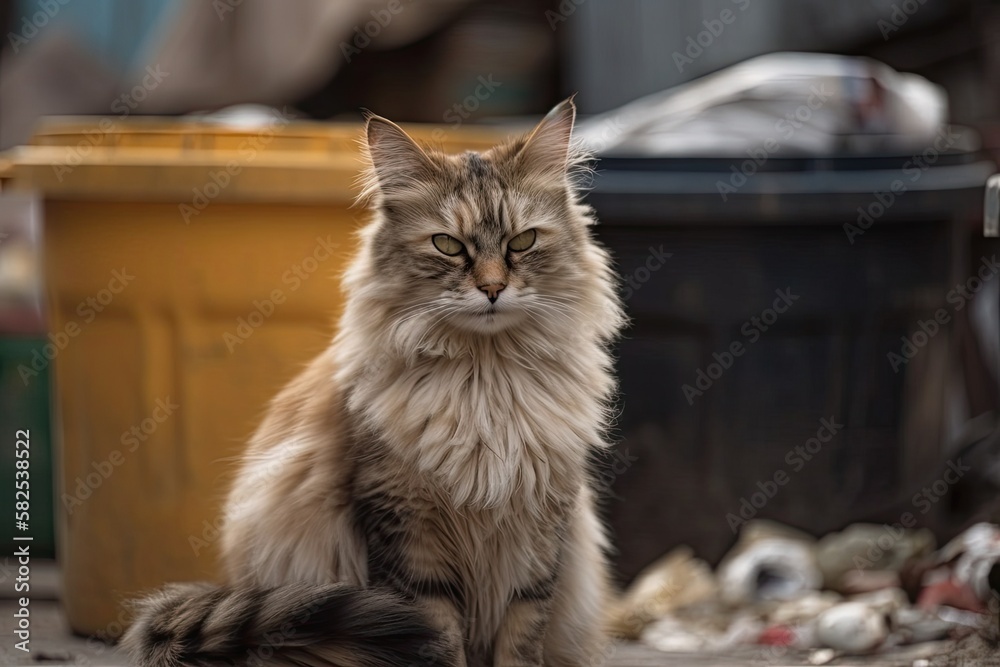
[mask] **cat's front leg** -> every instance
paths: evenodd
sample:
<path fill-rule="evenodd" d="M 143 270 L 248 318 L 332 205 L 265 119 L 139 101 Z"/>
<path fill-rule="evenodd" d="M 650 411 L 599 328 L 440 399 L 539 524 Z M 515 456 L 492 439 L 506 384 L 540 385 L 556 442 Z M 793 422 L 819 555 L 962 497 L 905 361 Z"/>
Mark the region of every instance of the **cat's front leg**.
<path fill-rule="evenodd" d="M 446 651 L 449 655 L 448 667 L 467 667 L 467 659 L 465 651 L 464 632 L 464 625 L 461 614 L 452 601 L 444 597 L 429 596 L 419 599 L 428 619 L 442 634 L 442 640 L 446 646 Z M 424 650 L 420 650 L 419 654 L 429 656 L 425 662 L 406 667 L 441 667 L 439 662 L 434 661 L 433 656 L 438 655 L 440 650 L 436 647 L 429 646 Z"/>
<path fill-rule="evenodd" d="M 544 639 L 549 619 L 551 603 L 551 591 L 545 591 L 539 596 L 526 596 L 522 594 L 514 598 L 508 607 L 497 636 L 494 652 L 494 667 L 539 667 L 543 666 Z"/>

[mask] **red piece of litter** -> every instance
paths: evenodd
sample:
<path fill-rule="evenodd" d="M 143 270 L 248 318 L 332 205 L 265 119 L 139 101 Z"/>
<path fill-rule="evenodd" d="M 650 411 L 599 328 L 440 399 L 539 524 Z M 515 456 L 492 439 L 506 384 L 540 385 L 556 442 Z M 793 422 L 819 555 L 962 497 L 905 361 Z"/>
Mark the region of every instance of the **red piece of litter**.
<path fill-rule="evenodd" d="M 791 627 L 784 625 L 778 625 L 769 627 L 762 631 L 756 642 L 761 645 L 778 646 L 789 646 L 793 644 L 795 640 L 795 633 Z"/>

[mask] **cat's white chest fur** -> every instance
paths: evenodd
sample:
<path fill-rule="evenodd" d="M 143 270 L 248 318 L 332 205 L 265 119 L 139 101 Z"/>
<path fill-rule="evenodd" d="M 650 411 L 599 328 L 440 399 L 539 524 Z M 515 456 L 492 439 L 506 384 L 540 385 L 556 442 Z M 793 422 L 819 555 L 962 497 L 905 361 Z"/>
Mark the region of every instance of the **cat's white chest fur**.
<path fill-rule="evenodd" d="M 447 490 L 455 507 L 498 508 L 517 497 L 529 498 L 580 465 L 588 447 L 602 441 L 597 426 L 602 423 L 600 397 L 582 389 L 585 384 L 569 365 L 555 359 L 526 362 L 498 358 L 486 350 L 475 356 L 429 358 L 415 364 L 385 369 L 386 376 L 359 390 L 351 400 L 390 447 Z"/>

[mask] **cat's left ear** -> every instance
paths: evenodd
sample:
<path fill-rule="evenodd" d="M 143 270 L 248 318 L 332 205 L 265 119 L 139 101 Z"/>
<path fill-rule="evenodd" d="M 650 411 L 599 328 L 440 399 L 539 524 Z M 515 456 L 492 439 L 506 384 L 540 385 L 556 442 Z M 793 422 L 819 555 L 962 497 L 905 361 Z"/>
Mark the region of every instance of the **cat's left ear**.
<path fill-rule="evenodd" d="M 572 96 L 554 107 L 536 127 L 527 138 L 517 157 L 525 167 L 534 172 L 553 174 L 565 174 L 569 166 L 571 139 L 576 112 Z"/>
<path fill-rule="evenodd" d="M 401 190 L 417 186 L 426 181 L 434 168 L 430 158 L 397 124 L 371 113 L 367 118 L 366 133 L 366 146 L 374 182 L 369 184 L 387 195 L 394 194 Z"/>

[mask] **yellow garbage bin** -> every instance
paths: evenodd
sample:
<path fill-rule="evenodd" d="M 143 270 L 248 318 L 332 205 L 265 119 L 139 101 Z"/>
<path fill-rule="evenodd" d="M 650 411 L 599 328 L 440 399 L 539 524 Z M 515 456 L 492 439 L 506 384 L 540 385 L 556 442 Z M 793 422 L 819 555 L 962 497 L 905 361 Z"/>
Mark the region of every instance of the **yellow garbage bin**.
<path fill-rule="evenodd" d="M 289 122 L 276 115 L 276 122 L 237 130 L 207 123 L 157 119 L 58 119 L 45 124 L 30 144 L 0 156 L 4 190 L 38 190 L 44 195 L 44 243 L 51 343 L 45 354 L 20 370 L 26 383 L 48 363 L 55 368 L 59 492 L 58 545 L 64 577 L 64 603 L 73 631 L 116 638 L 128 621 L 121 603 L 134 593 L 169 582 L 215 578 L 220 506 L 233 464 L 271 396 L 330 341 L 341 300 L 338 275 L 354 248 L 353 234 L 366 213 L 352 206 L 360 160 L 356 149 L 361 126 Z M 452 151 L 484 149 L 508 133 L 498 130 L 424 128 L 410 128 L 416 137 Z"/>

